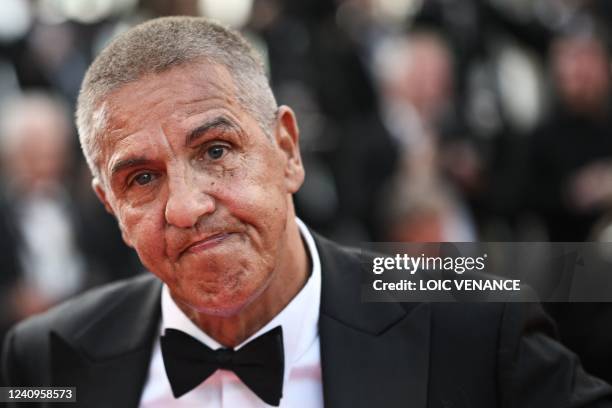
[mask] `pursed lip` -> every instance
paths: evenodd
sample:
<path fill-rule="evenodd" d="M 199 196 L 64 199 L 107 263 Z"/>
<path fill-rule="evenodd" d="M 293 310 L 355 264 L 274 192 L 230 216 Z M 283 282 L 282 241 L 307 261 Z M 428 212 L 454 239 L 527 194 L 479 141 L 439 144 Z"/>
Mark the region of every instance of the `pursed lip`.
<path fill-rule="evenodd" d="M 183 255 L 187 253 L 193 253 L 198 252 L 209 249 L 217 245 L 222 242 L 229 237 L 232 233 L 225 232 L 221 232 L 210 235 L 202 239 L 196 240 L 189 244 L 181 251 L 180 255 Z"/>

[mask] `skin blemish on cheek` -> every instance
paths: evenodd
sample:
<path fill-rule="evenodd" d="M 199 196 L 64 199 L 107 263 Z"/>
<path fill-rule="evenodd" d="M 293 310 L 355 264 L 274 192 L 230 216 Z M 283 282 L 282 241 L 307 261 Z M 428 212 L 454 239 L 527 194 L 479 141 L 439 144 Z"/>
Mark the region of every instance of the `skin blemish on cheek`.
<path fill-rule="evenodd" d="M 222 171 L 222 177 L 232 177 L 232 179 L 235 175 L 236 169 L 234 168 L 224 168 Z"/>

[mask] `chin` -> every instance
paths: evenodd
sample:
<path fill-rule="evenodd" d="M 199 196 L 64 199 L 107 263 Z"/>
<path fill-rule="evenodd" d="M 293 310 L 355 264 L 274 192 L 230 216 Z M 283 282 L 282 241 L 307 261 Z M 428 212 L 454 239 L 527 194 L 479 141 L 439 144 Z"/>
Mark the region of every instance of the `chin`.
<path fill-rule="evenodd" d="M 239 314 L 247 307 L 258 298 L 268 285 L 263 285 L 258 288 L 247 293 L 237 293 L 233 292 L 227 293 L 206 294 L 202 296 L 201 294 L 192 294 L 195 298 L 188 299 L 180 298 L 180 302 L 189 308 L 199 313 L 213 316 L 230 318 Z"/>

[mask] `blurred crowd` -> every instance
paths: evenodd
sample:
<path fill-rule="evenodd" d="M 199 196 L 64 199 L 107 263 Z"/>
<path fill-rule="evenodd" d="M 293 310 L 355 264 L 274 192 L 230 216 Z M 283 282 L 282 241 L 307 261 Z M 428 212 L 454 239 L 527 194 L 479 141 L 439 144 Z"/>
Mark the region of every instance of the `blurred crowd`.
<path fill-rule="evenodd" d="M 297 213 L 310 227 L 338 241 L 354 245 L 370 241 L 612 241 L 612 122 L 610 98 L 610 66 L 612 3 L 602 0 L 11 0 L 2 0 L 0 19 L 0 333 L 13 322 L 44 309 L 91 286 L 141 272 L 136 256 L 123 245 L 118 229 L 91 192 L 90 175 L 81 156 L 72 117 L 79 86 L 89 62 L 114 35 L 139 22 L 161 15 L 206 15 L 241 30 L 264 55 L 278 102 L 295 108 L 300 126 L 302 151 L 307 174 L 306 183 L 296 196 Z M 612 360 L 597 362 L 609 347 L 604 336 L 587 338 L 588 328 L 571 326 L 586 312 L 599 317 L 599 323 L 612 319 L 607 307 L 594 306 L 567 324 L 566 340 L 578 349 L 590 349 L 595 356 L 588 368 L 608 377 Z M 573 311 L 553 310 L 560 321 L 570 318 Z"/>

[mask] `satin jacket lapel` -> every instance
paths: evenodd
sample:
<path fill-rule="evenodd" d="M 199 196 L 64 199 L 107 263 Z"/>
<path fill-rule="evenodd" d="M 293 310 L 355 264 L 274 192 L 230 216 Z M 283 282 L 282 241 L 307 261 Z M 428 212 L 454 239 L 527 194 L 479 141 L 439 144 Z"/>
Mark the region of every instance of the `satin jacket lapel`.
<path fill-rule="evenodd" d="M 394 407 L 425 408 L 427 404 L 431 312 L 429 304 L 361 303 L 361 267 L 356 253 L 349 254 L 334 244 L 316 235 L 322 266 L 322 290 L 320 320 L 319 324 L 324 396 L 324 403 L 327 408 L 358 407 Z"/>
<path fill-rule="evenodd" d="M 115 302 L 93 321 L 85 323 L 85 327 L 75 334 L 61 328 L 51 334 L 51 357 L 52 383 L 56 386 L 76 386 L 77 407 L 134 407 L 138 405 L 148 370 L 153 344 L 158 328 L 160 316 L 160 282 L 151 276 L 138 281 L 137 285 Z"/>

